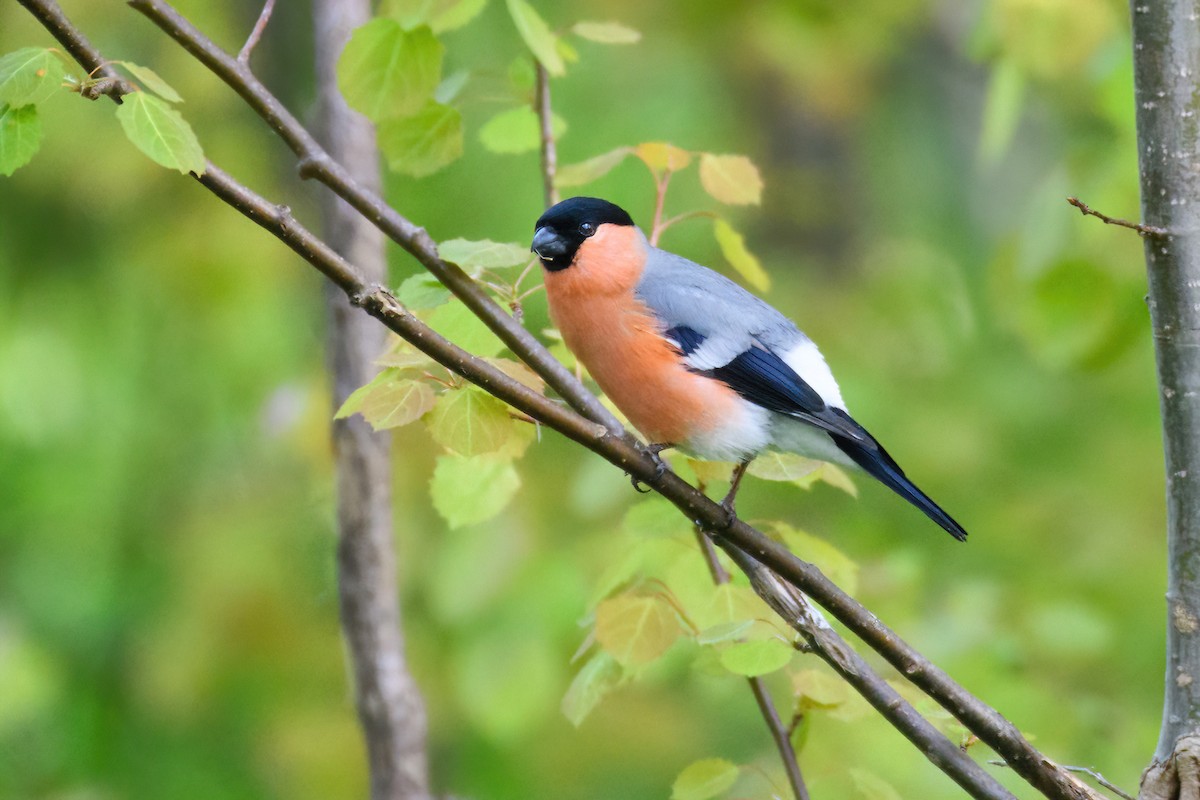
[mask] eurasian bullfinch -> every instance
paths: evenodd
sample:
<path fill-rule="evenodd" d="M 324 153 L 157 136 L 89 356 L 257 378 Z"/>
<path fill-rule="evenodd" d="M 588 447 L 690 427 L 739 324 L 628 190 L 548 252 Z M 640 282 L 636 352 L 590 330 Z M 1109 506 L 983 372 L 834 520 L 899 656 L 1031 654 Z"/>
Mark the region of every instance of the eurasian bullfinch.
<path fill-rule="evenodd" d="M 739 462 L 725 504 L 732 512 L 734 496 L 748 462 L 768 447 L 795 452 L 815 459 L 861 468 L 917 507 L 958 540 L 967 538 L 964 529 L 909 480 L 880 444 L 848 414 L 840 390 L 816 345 L 781 313 L 719 273 L 652 246 L 625 210 L 600 198 L 574 197 L 552 206 L 537 221 L 531 248 L 543 264 L 550 315 L 567 344 L 609 398 L 650 441 L 652 452 L 675 446 L 701 458 Z"/>

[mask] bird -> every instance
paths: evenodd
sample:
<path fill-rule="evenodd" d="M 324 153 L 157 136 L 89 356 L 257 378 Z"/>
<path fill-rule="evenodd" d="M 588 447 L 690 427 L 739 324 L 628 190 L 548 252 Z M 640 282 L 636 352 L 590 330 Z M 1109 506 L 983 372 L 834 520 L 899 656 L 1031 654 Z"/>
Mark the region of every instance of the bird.
<path fill-rule="evenodd" d="M 784 314 L 720 273 L 652 245 L 624 209 L 603 199 L 583 196 L 566 199 L 548 208 L 535 223 L 531 249 L 542 265 L 550 317 L 568 347 L 611 401 L 650 442 L 649 449 L 657 460 L 660 451 L 674 447 L 702 459 L 736 462 L 729 493 L 721 503 L 732 516 L 738 487 L 750 461 L 769 448 L 863 470 L 915 506 L 959 541 L 966 541 L 967 531 L 913 483 L 875 438 L 849 414 L 838 385 L 817 346 Z"/>

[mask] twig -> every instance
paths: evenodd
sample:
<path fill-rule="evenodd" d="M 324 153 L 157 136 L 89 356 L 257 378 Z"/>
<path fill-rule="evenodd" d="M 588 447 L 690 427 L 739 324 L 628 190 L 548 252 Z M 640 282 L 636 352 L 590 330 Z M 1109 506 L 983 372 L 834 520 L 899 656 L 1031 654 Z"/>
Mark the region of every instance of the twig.
<path fill-rule="evenodd" d="M 1100 773 L 1093 768 L 1080 766 L 1059 765 L 1061 769 L 1069 772 L 1086 774 L 1093 778 L 1099 784 L 1112 792 L 1124 800 L 1134 800 L 1136 798 L 1109 781 Z M 997 766 L 1004 767 L 1008 766 L 1005 762 L 998 760 L 990 760 L 986 763 Z"/>
<path fill-rule="evenodd" d="M 273 11 L 275 0 L 266 0 L 261 12 L 251 32 L 237 57 L 237 62 L 247 66 L 252 52 L 257 45 L 269 21 Z"/>
<path fill-rule="evenodd" d="M 351 300 L 434 360 L 544 424 L 592 450 L 657 492 L 715 536 L 720 546 L 732 545 L 741 555 L 749 555 L 821 605 L 1003 757 L 1013 770 L 1047 797 L 1068 800 L 1099 797 L 1031 746 L 1018 729 L 994 710 L 953 681 L 812 566 L 740 519 L 731 519 L 725 510 L 672 472 L 661 473 L 649 453 L 634 442 L 607 411 L 596 413 L 597 400 L 522 327 L 516 336 L 505 322 L 494 327 L 515 353 L 541 374 L 553 373 L 572 405 L 588 408 L 590 418 L 605 417 L 613 423 L 597 424 L 559 405 L 437 335 L 407 311 L 384 288 L 369 285 L 337 254 L 298 225 L 284 208 L 272 205 L 209 164 L 200 182 L 281 239 L 348 294 Z M 302 157 L 305 173 L 318 176 L 436 274 L 445 275 L 472 309 L 491 326 L 496 311 L 511 324 L 506 314 L 474 285 L 463 272 L 441 260 L 427 234 L 360 186 L 326 154 L 262 84 L 160 0 L 131 1 L 234 88 L 297 152 L 315 154 Z M 19 0 L 40 21 L 57 5 L 51 0 Z M 938 757 L 925 753 L 937 767 L 948 769 Z"/>
<path fill-rule="evenodd" d="M 665 198 L 672 174 L 671 170 L 666 169 L 660 177 L 656 175 L 656 198 L 649 241 L 652 246 L 657 246 L 659 238 L 664 229 L 663 218 Z"/>
<path fill-rule="evenodd" d="M 758 706 L 781 758 L 791 787 L 796 800 L 809 800 L 809 795 L 798 762 L 795 750 L 790 741 L 790 731 L 783 724 L 761 677 L 754 676 L 747 679 Z M 699 526 L 694 526 L 694 530 L 701 552 L 704 557 L 714 583 L 718 585 L 729 583 L 730 575 L 721 563 L 709 538 Z"/>
<path fill-rule="evenodd" d="M 535 58 L 534 62 L 536 78 L 535 108 L 539 120 L 541 151 L 541 170 L 543 182 L 545 205 L 548 207 L 558 202 L 559 196 L 555 181 L 557 165 L 556 146 L 553 132 L 549 76 L 543 64 Z"/>
<path fill-rule="evenodd" d="M 1068 196 L 1067 202 L 1078 209 L 1085 216 L 1093 216 L 1108 224 L 1124 227 L 1137 231 L 1141 236 L 1166 236 L 1169 232 L 1163 228 L 1132 222 L 1118 218 L 1114 218 L 1093 209 L 1075 196 Z"/>
<path fill-rule="evenodd" d="M 427 718 L 423 699 L 406 661 L 397 578 L 398 574 L 392 509 L 390 435 L 375 430 L 359 415 L 331 422 L 337 491 L 337 567 L 340 616 L 353 676 L 351 681 L 366 748 L 372 800 L 426 800 L 430 799 L 427 741 Z M 335 64 L 353 29 L 372 18 L 369 0 L 314 0 L 313 11 L 319 131 L 334 155 L 361 184 L 377 189 L 382 184 L 374 129 L 370 122 L 347 106 L 337 86 Z M 328 359 L 333 386 L 333 408 L 339 408 L 353 391 L 371 380 L 378 370 L 372 362 L 385 347 L 386 330 L 352 307 L 344 294 L 326 282 L 326 302 L 329 310 Z M 362 271 L 366 280 L 384 282 L 387 271 L 385 236 L 339 198 L 324 191 L 322 208 L 323 226 L 330 245 Z M 237 60 L 245 64 L 271 13 L 274 0 L 267 0 L 259 21 Z"/>

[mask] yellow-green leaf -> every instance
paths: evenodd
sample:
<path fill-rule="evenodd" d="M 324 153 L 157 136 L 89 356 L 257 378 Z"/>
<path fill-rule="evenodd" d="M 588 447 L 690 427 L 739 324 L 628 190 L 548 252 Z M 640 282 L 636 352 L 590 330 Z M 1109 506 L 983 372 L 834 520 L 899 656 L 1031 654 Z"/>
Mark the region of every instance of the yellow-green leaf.
<path fill-rule="evenodd" d="M 540 122 L 535 112 L 528 106 L 520 106 L 497 113 L 483 125 L 479 133 L 481 143 L 490 151 L 503 154 L 517 154 L 537 150 L 540 146 Z M 551 125 L 553 136 L 557 139 L 565 133 L 567 127 L 565 121 L 556 114 L 551 115 Z"/>
<path fill-rule="evenodd" d="M 633 150 L 628 147 L 620 147 L 578 163 L 564 165 L 559 168 L 554 179 L 559 187 L 575 186 L 585 184 L 602 177 L 623 161 Z"/>
<path fill-rule="evenodd" d="M 395 18 L 379 17 L 355 30 L 346 45 L 337 65 L 338 85 L 348 104 L 375 122 L 412 115 L 422 110 L 430 100 L 440 81 L 444 48 L 428 27 L 422 26 L 408 32 Z"/>
<path fill-rule="evenodd" d="M 423 381 L 411 379 L 394 380 L 387 384 L 378 386 L 363 399 L 360 412 L 376 431 L 400 427 L 414 422 L 432 409 L 436 401 L 436 397 L 431 387 Z"/>
<path fill-rule="evenodd" d="M 435 441 L 450 450 L 464 456 L 471 456 L 497 452 L 506 446 L 514 436 L 514 427 L 522 424 L 511 418 L 506 404 L 486 393 L 465 387 L 445 392 L 439 397 L 426 421 L 429 430 Z"/>
<path fill-rule="evenodd" d="M 35 105 L 28 105 L 18 108 L 14 108 L 8 105 L 0 105 L 0 174 L 11 176 L 15 170 L 29 162 L 40 147 L 42 132 L 41 122 Z"/>
<path fill-rule="evenodd" d="M 672 800 L 708 800 L 728 790 L 737 780 L 740 770 L 736 764 L 722 758 L 713 758 L 694 762 L 681 771 L 673 783 L 672 792 Z"/>
<path fill-rule="evenodd" d="M 609 653 L 602 650 L 595 653 L 583 666 L 573 680 L 563 698 L 561 705 L 562 713 L 574 726 L 578 727 L 602 699 L 610 692 L 619 685 L 622 675 L 621 669 Z"/>
<path fill-rule="evenodd" d="M 730 462 L 700 460 L 688 458 L 687 463 L 698 481 L 708 485 L 720 482 L 729 482 L 734 465 Z"/>
<path fill-rule="evenodd" d="M 387 119 L 378 125 L 379 148 L 385 154 L 390 170 L 415 177 L 423 177 L 437 171 L 459 158 L 463 152 L 463 131 L 461 115 L 457 109 L 430 100 L 423 109 L 411 116 Z"/>
<path fill-rule="evenodd" d="M 152 69 L 127 61 L 112 62 L 120 65 L 130 72 L 135 79 L 141 83 L 142 87 L 156 94 L 171 103 L 180 103 L 184 100 L 173 88 Z"/>
<path fill-rule="evenodd" d="M 743 620 L 716 624 L 703 629 L 696 637 L 697 644 L 708 645 L 729 641 L 743 636 L 750 631 L 756 621 L 752 619 Z"/>
<path fill-rule="evenodd" d="M 460 347 L 477 356 L 484 357 L 497 356 L 504 348 L 504 344 L 477 316 L 460 301 L 452 301 L 436 308 L 427 315 L 427 323 L 439 333 Z"/>
<path fill-rule="evenodd" d="M 802 712 L 811 708 L 832 709 L 847 701 L 851 692 L 845 681 L 837 677 L 816 669 L 805 669 L 795 672 L 791 677 L 793 692 L 797 700 L 798 709 Z"/>
<path fill-rule="evenodd" d="M 765 604 L 749 586 L 727 583 L 716 587 L 713 591 L 709 605 L 700 617 L 701 624 L 710 626 L 727 623 L 739 623 L 744 621 L 770 618 L 771 613 Z"/>
<path fill-rule="evenodd" d="M 495 455 L 481 455 L 472 457 L 456 456 L 443 456 L 438 458 L 431 482 L 431 498 L 435 509 L 452 528 L 484 522 L 498 515 L 510 502 L 520 485 L 520 479 L 509 459 Z"/>
<path fill-rule="evenodd" d="M 600 602 L 596 610 L 596 637 L 601 646 L 622 665 L 634 667 L 646 665 L 657 659 L 667 651 L 681 633 L 679 620 L 674 610 L 661 598 L 650 596 L 619 595 Z"/>
<path fill-rule="evenodd" d="M 395 294 L 398 301 L 408 309 L 413 311 L 431 309 L 446 303 L 451 297 L 451 293 L 431 273 L 421 272 L 404 280 L 397 289 Z"/>
<path fill-rule="evenodd" d="M 474 20 L 486 5 L 486 0 L 383 0 L 379 9 L 379 15 L 390 17 L 400 23 L 404 28 L 410 29 L 426 23 L 435 34 L 459 28 Z"/>
<path fill-rule="evenodd" d="M 15 108 L 37 104 L 44 101 L 62 87 L 65 74 L 64 66 L 52 52 L 45 48 L 23 48 L 0 57 L 0 105 L 7 104 Z"/>
<path fill-rule="evenodd" d="M 633 536 L 666 537 L 679 535 L 686 536 L 691 535 L 692 525 L 673 505 L 664 499 L 657 497 L 648 497 L 630 508 L 626 514 L 622 523 L 622 531 Z"/>
<path fill-rule="evenodd" d="M 153 161 L 165 167 L 177 170 L 184 174 L 191 172 L 199 175 L 204 172 L 205 160 L 203 151 L 194 133 L 182 116 L 162 99 L 143 91 L 137 91 L 124 96 L 122 105 L 118 107 L 116 114 L 128 139 Z"/>
<path fill-rule="evenodd" d="M 571 30 L 580 37 L 594 42 L 605 44 L 632 44 L 638 42 L 641 38 L 641 33 L 635 29 L 618 22 L 610 21 L 605 22 L 581 21 L 572 26 Z"/>
<path fill-rule="evenodd" d="M 767 674 L 777 671 L 788 664 L 796 651 L 791 645 L 776 638 L 734 643 L 720 652 L 720 663 L 729 671 L 742 676 L 751 677 Z"/>
<path fill-rule="evenodd" d="M 481 240 L 475 241 L 458 238 L 443 242 L 438 245 L 439 254 L 442 259 L 455 263 L 469 272 L 487 269 L 497 269 L 528 264 L 532 257 L 528 246 L 514 243 L 500 243 L 489 240 Z"/>
<path fill-rule="evenodd" d="M 737 155 L 716 155 L 704 152 L 700 159 L 700 176 L 703 187 L 712 197 L 723 203 L 735 205 L 760 205 L 763 182 L 757 168 L 748 157 Z"/>
<path fill-rule="evenodd" d="M 565 65 L 557 47 L 557 37 L 544 20 L 526 0 L 505 0 L 508 10 L 521 37 L 529 49 L 550 75 L 559 76 L 565 74 Z"/>
<path fill-rule="evenodd" d="M 714 218 L 714 235 L 726 260 L 753 288 L 765 292 L 770 288 L 770 278 L 756 257 L 746 248 L 744 237 L 722 218 Z"/>
<path fill-rule="evenodd" d="M 671 144 L 663 142 L 650 142 L 637 145 L 633 152 L 639 158 L 654 172 L 671 171 L 678 171 L 684 169 L 690 164 L 692 156 L 690 152 Z"/>
<path fill-rule="evenodd" d="M 540 393 L 545 393 L 545 381 L 526 365 L 520 362 L 511 359 L 487 357 L 486 361 L 499 369 L 511 378 Z"/>
<path fill-rule="evenodd" d="M 747 470 L 749 474 L 764 480 L 775 481 L 798 481 L 817 471 L 823 466 L 823 462 L 803 457 L 796 454 L 774 451 L 767 451 L 751 462 Z"/>

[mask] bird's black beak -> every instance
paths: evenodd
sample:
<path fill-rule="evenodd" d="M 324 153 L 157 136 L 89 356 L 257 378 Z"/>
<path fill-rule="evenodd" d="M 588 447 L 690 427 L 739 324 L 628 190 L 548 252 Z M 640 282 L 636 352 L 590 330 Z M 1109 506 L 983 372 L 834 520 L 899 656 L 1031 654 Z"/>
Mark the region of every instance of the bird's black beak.
<path fill-rule="evenodd" d="M 531 251 L 537 254 L 543 261 L 554 261 L 559 259 L 567 253 L 567 243 L 560 237 L 555 229 L 549 226 L 544 226 L 537 229 L 531 245 Z"/>

